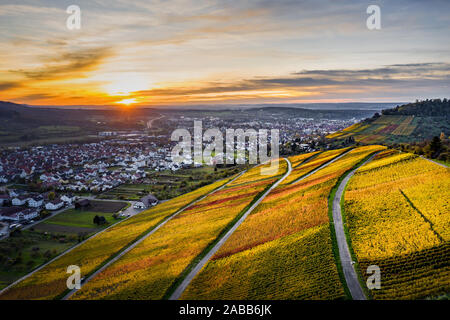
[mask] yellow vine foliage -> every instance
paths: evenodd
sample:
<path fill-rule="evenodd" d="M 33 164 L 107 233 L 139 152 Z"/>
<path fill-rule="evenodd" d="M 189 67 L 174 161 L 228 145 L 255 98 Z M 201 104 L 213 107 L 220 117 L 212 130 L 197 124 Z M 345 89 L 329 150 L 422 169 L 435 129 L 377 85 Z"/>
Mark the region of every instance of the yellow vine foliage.
<path fill-rule="evenodd" d="M 343 149 L 331 150 L 321 153 L 315 157 L 298 167 L 293 169 L 292 173 L 281 183 L 283 184 L 288 184 L 292 183 L 304 175 L 315 169 L 343 153 L 349 149 L 345 148 Z"/>
<path fill-rule="evenodd" d="M 141 235 L 155 226 L 164 219 L 195 200 L 219 187 L 229 181 L 231 177 L 206 186 L 158 205 L 117 224 L 87 241 L 73 250 L 65 254 L 40 270 L 8 290 L 0 296 L 0 299 L 53 299 L 64 293 L 67 289 L 66 282 L 68 276 L 67 271 L 67 267 L 71 265 L 76 265 L 80 267 L 83 276 L 95 271 L 101 264 L 114 254 Z"/>
<path fill-rule="evenodd" d="M 370 291 L 375 299 L 413 299 L 435 294 L 445 293 L 450 290 L 450 229 L 450 170 L 411 154 L 399 153 L 386 153 L 361 168 L 350 181 L 345 194 L 345 214 L 353 248 L 361 267 L 361 271 L 364 276 L 368 265 L 378 265 L 381 270 L 381 289 Z"/>
<path fill-rule="evenodd" d="M 255 166 L 250 169 L 244 174 L 228 185 L 230 186 L 234 186 L 266 179 L 270 179 L 276 176 L 278 176 L 285 172 L 287 167 L 286 161 L 282 159 L 277 159 L 268 163 Z"/>
<path fill-rule="evenodd" d="M 303 154 L 292 156 L 287 159 L 291 162 L 292 169 L 296 167 L 304 161 L 309 158 L 318 153 L 319 153 L 319 151 L 315 151 L 317 152 L 314 152 Z"/>
<path fill-rule="evenodd" d="M 214 242 L 224 229 L 243 212 L 245 208 L 269 186 L 278 179 L 273 177 L 256 180 L 255 170 L 250 170 L 239 178 L 242 182 L 237 185 L 231 184 L 190 207 L 170 221 L 82 287 L 71 299 L 161 299 L 180 275 L 210 244 Z M 287 163 L 282 159 L 277 174 L 285 172 Z M 242 184 L 243 180 L 252 182 Z"/>
<path fill-rule="evenodd" d="M 328 195 L 340 176 L 373 152 L 384 149 L 380 146 L 368 146 L 354 149 L 340 159 L 305 179 L 291 185 L 280 185 L 267 196 L 257 208 L 253 211 L 189 285 L 182 296 L 183 299 L 334 299 L 344 297 L 344 292 L 339 277 L 332 250 L 332 244 L 328 216 Z"/>

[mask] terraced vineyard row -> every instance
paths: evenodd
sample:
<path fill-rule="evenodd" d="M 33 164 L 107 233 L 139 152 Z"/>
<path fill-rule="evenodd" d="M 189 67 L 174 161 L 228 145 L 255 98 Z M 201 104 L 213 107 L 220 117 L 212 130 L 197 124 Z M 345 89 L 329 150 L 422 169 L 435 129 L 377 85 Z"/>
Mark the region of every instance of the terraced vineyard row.
<path fill-rule="evenodd" d="M 380 146 L 370 146 L 353 149 L 340 159 L 303 180 L 297 183 L 281 185 L 274 189 L 247 218 L 190 284 L 182 296 L 183 299 L 333 299 L 345 297 L 334 258 L 328 214 L 328 195 L 340 176 L 373 152 L 385 148 Z M 340 150 L 333 153 L 338 154 L 344 151 Z"/>
<path fill-rule="evenodd" d="M 340 155 L 348 150 L 348 148 L 343 148 L 345 149 L 341 149 L 326 151 L 321 153 L 314 157 L 311 157 L 314 154 L 309 154 L 312 159 L 308 160 L 300 166 L 296 167 L 293 171 L 288 178 L 283 181 L 282 184 L 289 184 L 294 182 L 298 179 L 305 175 L 324 164 L 332 160 L 336 157 Z"/>
<path fill-rule="evenodd" d="M 253 168 L 222 190 L 211 195 L 186 210 L 173 219 L 82 287 L 71 299 L 159 299 L 164 298 L 185 270 L 205 252 L 216 240 L 244 211 L 265 189 L 276 181 L 286 170 L 287 166 L 285 161 L 281 161 L 278 171 L 272 176 L 260 175 L 260 167 Z"/>
<path fill-rule="evenodd" d="M 450 284 L 450 171 L 417 156 L 387 151 L 360 169 L 350 181 L 345 196 L 345 214 L 353 248 L 364 276 L 368 265 L 378 265 L 381 270 L 381 289 L 370 291 L 375 299 L 411 299 L 450 292 Z"/>
<path fill-rule="evenodd" d="M 433 128 L 433 131 L 437 134 L 441 133 L 439 131 L 440 122 L 430 117 L 423 117 L 407 115 L 381 115 L 381 116 L 369 122 L 363 122 L 355 124 L 342 130 L 328 135 L 327 139 L 335 139 L 339 140 L 353 137 L 356 142 L 360 142 L 366 144 L 383 143 L 387 142 L 391 143 L 406 142 L 410 141 L 414 137 L 420 137 L 422 140 L 424 132 L 430 132 L 429 128 Z M 439 127 L 434 128 L 435 124 Z"/>
<path fill-rule="evenodd" d="M 315 156 L 319 154 L 319 151 L 315 152 L 304 154 L 297 155 L 289 157 L 288 159 L 291 163 L 292 168 L 295 168 L 304 162 L 310 160 Z"/>
<path fill-rule="evenodd" d="M 66 291 L 67 269 L 68 265 L 76 265 L 80 267 L 82 275 L 87 275 L 91 273 L 101 266 L 105 261 L 133 241 L 153 228 L 162 221 L 190 203 L 208 193 L 228 182 L 232 178 L 228 178 L 198 189 L 192 192 L 163 203 L 149 210 L 145 211 L 122 222 L 86 241 L 86 242 L 67 253 L 0 295 L 0 299 L 52 299 L 58 297 Z"/>

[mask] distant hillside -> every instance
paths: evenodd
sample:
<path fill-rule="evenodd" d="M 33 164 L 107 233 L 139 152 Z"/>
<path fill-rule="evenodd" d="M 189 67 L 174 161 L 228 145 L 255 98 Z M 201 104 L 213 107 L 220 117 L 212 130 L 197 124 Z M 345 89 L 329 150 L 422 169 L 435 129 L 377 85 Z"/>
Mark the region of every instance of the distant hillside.
<path fill-rule="evenodd" d="M 418 101 L 382 111 L 381 115 L 377 113 L 372 117 L 335 133 L 328 135 L 326 138 L 340 140 L 353 139 L 357 142 L 365 143 L 369 144 L 378 143 L 392 144 L 397 143 L 407 143 L 423 141 L 439 135 L 443 132 L 446 137 L 450 134 L 450 101 L 447 99 L 442 100 L 441 99 Z"/>
<path fill-rule="evenodd" d="M 377 110 L 317 110 L 287 107 L 264 106 L 237 110 L 223 109 L 180 109 L 124 108 L 116 107 L 108 109 L 102 108 L 98 109 L 88 108 L 81 106 L 77 109 L 73 106 L 69 108 L 63 107 L 36 107 L 0 101 L 0 146 L 15 146 L 19 144 L 54 143 L 91 140 L 100 131 L 140 130 L 146 128 L 147 119 L 158 117 L 176 118 L 183 116 L 194 118 L 214 117 L 235 123 L 246 122 L 250 119 L 256 119 L 270 123 L 275 120 L 280 121 L 294 117 L 301 118 L 348 120 L 353 118 L 362 119 L 370 116 Z M 153 129 L 160 133 L 171 128 L 167 126 Z"/>
<path fill-rule="evenodd" d="M 138 127 L 138 121 L 142 119 L 146 119 L 155 113 L 151 110 L 123 110 L 119 109 L 107 110 L 93 110 L 73 109 L 51 108 L 39 108 L 7 102 L 0 101 L 0 145 L 14 144 L 17 142 L 26 143 L 35 141 L 41 143 L 52 143 L 83 140 L 88 139 L 90 135 L 95 135 L 100 131 L 134 129 Z"/>

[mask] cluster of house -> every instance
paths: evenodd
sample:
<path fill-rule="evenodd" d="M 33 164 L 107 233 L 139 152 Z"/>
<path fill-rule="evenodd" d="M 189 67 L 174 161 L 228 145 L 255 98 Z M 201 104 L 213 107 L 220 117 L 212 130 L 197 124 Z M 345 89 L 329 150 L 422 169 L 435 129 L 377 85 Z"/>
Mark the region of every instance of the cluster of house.
<path fill-rule="evenodd" d="M 50 192 L 41 194 L 35 193 L 31 193 L 21 190 L 8 190 L 9 192 L 4 194 L 0 194 L 0 220 L 14 220 L 12 221 L 29 220 L 38 217 L 42 209 L 52 211 L 60 209 L 73 203 L 77 200 L 77 197 L 71 194 L 66 194 L 62 196 L 51 196 L 55 194 Z"/>
<path fill-rule="evenodd" d="M 0 184 L 22 179 L 26 182 L 36 182 L 46 189 L 51 188 L 62 191 L 105 191 L 123 183 L 132 183 L 137 182 L 146 177 L 146 169 L 158 171 L 179 169 L 178 165 L 171 162 L 170 148 L 159 147 L 154 144 L 141 142 L 125 143 L 108 140 L 103 142 L 75 145 L 70 144 L 33 147 L 26 149 L 18 149 L 0 152 Z"/>

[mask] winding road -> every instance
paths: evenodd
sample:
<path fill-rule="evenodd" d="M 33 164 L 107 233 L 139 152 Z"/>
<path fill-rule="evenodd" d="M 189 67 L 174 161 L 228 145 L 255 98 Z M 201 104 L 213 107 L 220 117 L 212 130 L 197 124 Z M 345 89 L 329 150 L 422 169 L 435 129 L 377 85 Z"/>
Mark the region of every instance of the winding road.
<path fill-rule="evenodd" d="M 378 151 L 362 164 L 354 169 L 343 179 L 339 185 L 333 200 L 332 214 L 338 247 L 339 255 L 345 279 L 353 300 L 365 300 L 367 299 L 359 281 L 352 259 L 344 230 L 341 206 L 340 203 L 347 184 L 358 168 L 371 161 Z"/>
<path fill-rule="evenodd" d="M 289 176 L 292 170 L 291 162 L 286 158 L 282 158 L 288 163 L 288 169 L 284 176 L 282 177 L 275 183 L 253 204 L 244 214 L 232 227 L 205 256 L 201 260 L 190 272 L 185 278 L 182 282 L 175 290 L 169 298 L 169 300 L 178 300 L 186 288 L 193 279 L 210 259 L 221 247 L 241 224 L 254 209 L 259 205 L 268 194 L 282 182 L 285 178 Z"/>

